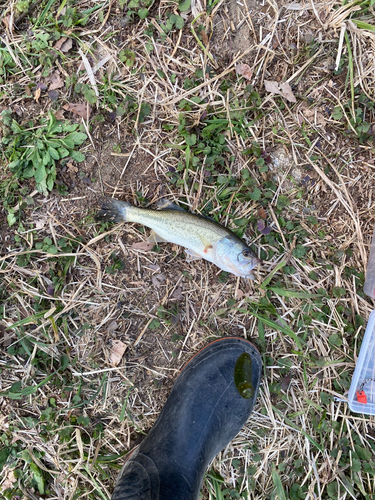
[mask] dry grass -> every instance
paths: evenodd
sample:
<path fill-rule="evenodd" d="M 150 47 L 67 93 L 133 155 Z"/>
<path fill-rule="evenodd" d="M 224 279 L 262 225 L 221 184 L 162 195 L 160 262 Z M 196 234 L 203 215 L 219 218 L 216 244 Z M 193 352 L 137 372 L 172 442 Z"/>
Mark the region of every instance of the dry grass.
<path fill-rule="evenodd" d="M 19 380 L 23 387 L 41 385 L 20 400 L 0 397 L 0 437 L 6 446 L 28 451 L 34 464 L 51 476 L 46 499 L 109 498 L 122 459 L 106 462 L 104 457 L 127 452 L 152 426 L 182 365 L 210 340 L 229 334 L 252 339 L 262 351 L 265 369 L 258 402 L 250 420 L 233 442 L 215 460 L 211 467 L 225 480 L 224 486 L 250 499 L 283 498 L 272 473 L 274 466 L 288 498 L 373 498 L 373 419 L 350 413 L 346 399 L 366 321 L 374 305 L 362 292 L 367 255 L 375 217 L 373 193 L 375 170 L 372 136 L 359 143 L 354 117 L 360 90 L 372 100 L 374 91 L 373 33 L 354 24 L 357 3 L 340 8 L 338 2 L 282 5 L 270 0 L 263 8 L 254 1 L 235 14 L 233 4 L 218 3 L 210 13 L 207 2 L 192 2 L 192 12 L 183 13 L 185 27 L 160 38 L 167 12 L 178 13 L 176 3 L 155 3 L 148 18 L 128 25 L 118 2 L 103 2 L 85 27 L 74 27 L 75 47 L 54 62 L 61 76 L 77 74 L 80 82 L 89 83 L 98 97 L 89 119 L 82 121 L 89 137 L 85 147 L 86 162 L 61 174 L 69 193 L 41 196 L 30 181 L 21 197 L 31 192 L 34 203 L 26 206 L 15 197 L 12 204 L 22 226 L 1 227 L 0 391 L 6 392 Z M 103 227 L 93 222 L 94 205 L 102 194 L 149 205 L 165 196 L 192 210 L 218 217 L 221 223 L 236 229 L 234 221 L 246 216 L 251 222 L 244 236 L 265 258 L 254 283 L 221 274 L 207 262 L 186 263 L 182 248 L 162 244 L 156 253 L 136 249 L 131 245 L 145 238 L 138 225 Z M 19 89 L 44 81 L 41 67 L 35 67 L 29 52 L 24 50 L 25 31 L 12 25 L 17 17 L 14 3 L 1 6 L 5 30 L 1 40 L 16 65 L 2 85 L 1 107 L 21 108 L 21 121 L 69 102 L 86 102 L 72 87 L 63 88 L 55 105 L 45 94 L 38 103 Z M 181 112 L 186 121 L 184 131 L 198 136 L 206 120 L 227 117 L 225 159 L 211 180 L 202 154 L 198 165 L 186 164 L 185 140 L 178 128 Z M 37 498 L 37 491 L 25 489 L 22 480 L 32 475 L 27 460 L 14 456 L 5 466 L 0 488 L 13 482 L 12 468 L 22 469 L 18 486 L 26 498 Z M 264 91 L 264 81 L 288 81 L 297 99 L 296 104 Z M 255 141 L 271 160 L 266 171 L 260 171 L 254 154 L 242 155 Z M 113 367 L 108 359 L 115 340 L 127 345 L 121 365 Z M 217 498 L 217 480 L 207 477 L 201 498 Z M 239 61 L 250 65 L 253 79 L 246 83 L 234 70 Z M 272 231 L 269 238 L 256 229 L 261 207 Z M 59 251 L 56 255 L 34 245 L 48 236 Z M 123 48 L 136 54 L 132 69 L 118 59 Z M 260 95 L 260 105 L 249 102 L 248 82 Z M 46 380 L 58 367 L 62 354 L 69 357 L 69 366 Z M 263 195 L 259 200 L 244 196 L 257 187 Z M 364 119 L 374 128 L 375 118 L 369 106 Z M 127 95 L 137 101 L 134 112 L 125 107 Z M 370 452 L 372 460 L 362 458 L 358 446 Z M 125 112 L 115 117 L 109 114 L 124 104 Z M 150 105 L 150 113 L 143 118 L 141 103 Z M 144 32 L 146 25 L 154 27 L 154 38 Z M 2 185 L 8 186 L 9 173 L 4 169 Z M 341 120 L 331 114 L 335 107 L 343 113 Z M 246 189 L 244 170 L 254 184 Z M 293 484 L 300 484 L 300 497 L 293 490 Z M 218 176 L 228 175 L 228 180 L 221 184 Z M 348 79 L 345 67 L 353 63 Z M 197 78 L 193 88 L 186 83 Z M 103 122 L 94 119 L 101 113 Z"/>

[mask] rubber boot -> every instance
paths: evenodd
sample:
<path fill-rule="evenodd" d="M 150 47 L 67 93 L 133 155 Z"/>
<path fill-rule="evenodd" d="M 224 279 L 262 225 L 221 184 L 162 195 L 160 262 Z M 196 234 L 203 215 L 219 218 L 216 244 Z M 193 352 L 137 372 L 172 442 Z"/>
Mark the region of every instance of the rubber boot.
<path fill-rule="evenodd" d="M 260 354 L 251 343 L 241 338 L 225 337 L 210 344 L 193 357 L 182 370 L 173 387 L 168 399 L 155 424 L 141 444 L 131 453 L 122 469 L 111 500 L 197 500 L 206 469 L 215 456 L 229 444 L 246 422 L 253 408 L 258 393 L 262 364 Z M 250 355 L 252 363 L 252 385 L 255 393 L 251 399 L 242 398 L 234 384 L 234 370 L 238 357 L 245 352 Z"/>

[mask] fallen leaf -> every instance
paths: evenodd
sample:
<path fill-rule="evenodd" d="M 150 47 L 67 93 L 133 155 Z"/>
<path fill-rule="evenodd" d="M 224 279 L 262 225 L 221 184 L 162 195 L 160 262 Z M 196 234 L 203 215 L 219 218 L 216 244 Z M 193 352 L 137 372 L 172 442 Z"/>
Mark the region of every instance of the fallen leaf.
<path fill-rule="evenodd" d="M 47 90 L 47 86 L 44 82 L 40 82 L 38 83 L 36 88 L 42 90 L 40 91 L 44 91 Z"/>
<path fill-rule="evenodd" d="M 257 227 L 258 231 L 262 233 L 263 235 L 267 235 L 270 234 L 271 230 L 272 229 L 268 226 L 266 226 L 265 220 L 261 219 L 257 221 Z"/>
<path fill-rule="evenodd" d="M 112 333 L 115 332 L 118 327 L 118 323 L 115 321 L 111 321 L 111 322 L 108 326 L 107 328 L 108 332 L 108 333 Z"/>
<path fill-rule="evenodd" d="M 81 117 L 82 117 L 86 120 L 88 120 L 90 116 L 90 112 L 91 110 L 90 106 L 86 104 L 82 104 L 78 103 L 79 104 L 71 103 L 67 103 L 67 104 L 63 106 L 63 109 L 74 113 Z"/>
<path fill-rule="evenodd" d="M 282 92 L 282 94 L 288 101 L 293 102 L 297 102 L 296 98 L 294 95 L 290 85 L 288 82 L 286 82 L 279 85 Z"/>
<path fill-rule="evenodd" d="M 52 73 L 50 77 L 51 82 L 49 86 L 49 91 L 54 90 L 58 88 L 60 88 L 64 86 L 64 81 L 61 79 L 60 74 L 57 70 L 56 72 Z"/>
<path fill-rule="evenodd" d="M 12 16 L 10 15 L 2 17 L 2 20 L 7 30 L 11 31 L 11 32 L 13 31 L 13 27 Z"/>
<path fill-rule="evenodd" d="M 117 366 L 120 362 L 124 353 L 127 348 L 126 344 L 119 340 L 114 340 L 112 344 L 112 347 L 110 353 L 109 359 L 111 363 L 115 366 Z"/>
<path fill-rule="evenodd" d="M 291 373 L 289 373 L 281 380 L 280 385 L 281 390 L 286 391 L 288 388 L 290 384 L 292 376 Z"/>
<path fill-rule="evenodd" d="M 21 117 L 23 114 L 22 108 L 18 105 L 15 105 L 13 108 L 14 112 L 19 116 Z"/>
<path fill-rule="evenodd" d="M 174 292 L 173 291 L 172 297 L 178 300 L 182 300 L 183 298 L 183 296 L 182 291 L 183 291 L 181 287 L 177 287 Z"/>
<path fill-rule="evenodd" d="M 71 38 L 67 38 L 69 39 L 65 42 L 63 44 L 61 47 L 61 51 L 65 53 L 69 51 L 72 47 L 72 40 Z"/>
<path fill-rule="evenodd" d="M 268 92 L 277 94 L 281 95 L 281 91 L 279 89 L 278 82 L 274 81 L 266 81 L 266 79 L 264 82 L 265 90 Z"/>
<path fill-rule="evenodd" d="M 241 64 L 236 65 L 236 73 L 244 77 L 245 79 L 250 80 L 251 80 L 252 75 L 252 71 L 249 65 L 240 63 Z"/>
<path fill-rule="evenodd" d="M 25 91 L 27 96 L 30 97 L 32 94 L 30 87 L 27 85 L 25 85 Z"/>
<path fill-rule="evenodd" d="M 69 172 L 76 173 L 78 172 L 78 167 L 77 167 L 70 161 L 65 165 L 67 165 Z"/>
<path fill-rule="evenodd" d="M 241 300 L 244 296 L 245 295 L 243 291 L 241 289 L 237 289 L 235 293 L 235 299 L 237 300 Z"/>
<path fill-rule="evenodd" d="M 152 276 L 152 282 L 155 287 L 155 288 L 159 288 L 161 284 L 165 281 L 166 277 L 165 274 L 161 273 L 157 274 Z"/>
<path fill-rule="evenodd" d="M 131 249 L 137 250 L 150 251 L 155 245 L 155 243 L 154 242 L 150 242 L 144 241 L 145 242 L 140 242 L 134 243 L 131 245 Z"/>
<path fill-rule="evenodd" d="M 13 470 L 10 470 L 7 475 L 3 483 L 2 484 L 2 491 L 4 491 L 13 487 L 13 484 L 17 482 L 17 478 L 15 477 L 14 472 Z"/>
<path fill-rule="evenodd" d="M 58 50 L 60 50 L 62 45 L 63 45 L 63 44 L 67 39 L 67 37 L 61 37 L 55 44 L 53 47 Z"/>
<path fill-rule="evenodd" d="M 34 95 L 34 98 L 37 103 L 39 103 L 39 99 L 41 94 L 41 89 L 39 88 L 37 88 Z"/>
<path fill-rule="evenodd" d="M 266 219 L 267 217 L 267 215 L 263 207 L 260 207 L 257 212 L 257 217 L 261 218 L 262 219 Z"/>
<path fill-rule="evenodd" d="M 209 42 L 208 36 L 207 35 L 205 31 L 203 29 L 200 34 L 201 34 L 202 40 L 204 44 L 205 45 L 207 46 Z"/>
<path fill-rule="evenodd" d="M 57 120 L 65 120 L 64 111 L 61 109 L 60 109 L 55 112 L 55 116 Z"/>
<path fill-rule="evenodd" d="M 153 264 L 149 264 L 147 267 L 155 271 L 160 271 L 160 269 L 159 265 Z"/>
<path fill-rule="evenodd" d="M 40 219 L 39 219 L 34 222 L 35 226 L 35 229 L 41 229 L 45 226 L 46 222 L 46 219 L 42 218 Z"/>
<path fill-rule="evenodd" d="M 61 51 L 62 52 L 68 52 L 72 47 L 72 38 L 62 37 L 55 43 L 54 48 Z"/>
<path fill-rule="evenodd" d="M 59 97 L 59 93 L 55 90 L 50 90 L 48 93 L 48 97 L 50 98 L 52 102 L 56 102 L 57 101 Z"/>
<path fill-rule="evenodd" d="M 280 83 L 279 83 L 275 81 L 266 81 L 265 79 L 264 83 L 266 91 L 276 94 L 281 95 L 289 101 L 292 102 L 297 102 L 296 99 L 288 82 Z"/>

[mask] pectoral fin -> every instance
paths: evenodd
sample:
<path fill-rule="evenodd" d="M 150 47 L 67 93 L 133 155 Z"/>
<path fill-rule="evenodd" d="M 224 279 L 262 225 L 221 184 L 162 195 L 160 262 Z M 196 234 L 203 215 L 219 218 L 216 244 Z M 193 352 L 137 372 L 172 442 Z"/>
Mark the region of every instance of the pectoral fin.
<path fill-rule="evenodd" d="M 204 247 L 204 253 L 209 253 L 207 252 L 214 247 L 212 245 L 204 236 L 200 235 L 201 242 L 203 243 Z"/>
<path fill-rule="evenodd" d="M 163 242 L 167 242 L 167 240 L 166 240 L 160 236 L 159 236 L 153 229 L 147 239 L 148 242 L 152 242 L 156 243 Z"/>
<path fill-rule="evenodd" d="M 186 258 L 187 262 L 191 262 L 193 261 L 202 259 L 202 256 L 197 253 L 194 251 L 190 249 L 185 249 L 186 254 Z"/>

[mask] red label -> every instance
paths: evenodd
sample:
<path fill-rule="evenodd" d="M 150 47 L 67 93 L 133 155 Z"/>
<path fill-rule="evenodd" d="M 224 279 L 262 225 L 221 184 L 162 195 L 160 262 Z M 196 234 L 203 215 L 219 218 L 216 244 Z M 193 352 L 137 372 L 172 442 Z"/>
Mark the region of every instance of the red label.
<path fill-rule="evenodd" d="M 357 391 L 356 393 L 358 402 L 365 404 L 367 404 L 367 397 L 364 391 Z"/>

